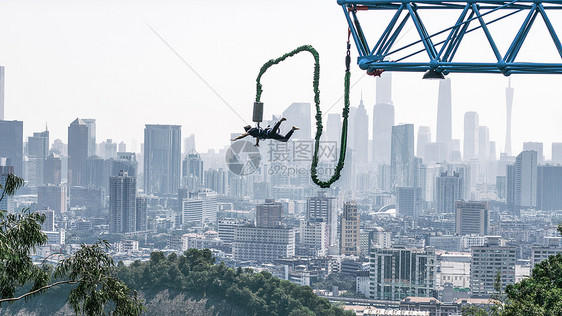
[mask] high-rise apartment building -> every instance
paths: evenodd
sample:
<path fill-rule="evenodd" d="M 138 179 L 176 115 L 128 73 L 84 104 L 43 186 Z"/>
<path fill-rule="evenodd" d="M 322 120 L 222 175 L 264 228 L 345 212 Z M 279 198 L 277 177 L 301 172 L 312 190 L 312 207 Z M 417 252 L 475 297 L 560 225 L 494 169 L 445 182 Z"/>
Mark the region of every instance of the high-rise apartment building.
<path fill-rule="evenodd" d="M 545 237 L 545 245 L 541 246 L 535 246 L 531 247 L 532 254 L 531 257 L 531 270 L 538 264 L 543 261 L 548 259 L 550 256 L 555 255 L 562 252 L 561 237 Z"/>
<path fill-rule="evenodd" d="M 434 192 L 435 196 L 434 200 L 436 204 L 436 208 L 438 213 L 455 213 L 455 201 L 464 199 L 463 179 L 458 172 L 453 172 L 453 174 L 449 176 L 448 172 L 442 172 L 440 176 L 435 179 L 435 187 Z"/>
<path fill-rule="evenodd" d="M 337 232 L 338 228 L 337 226 L 338 218 L 337 211 L 335 205 L 336 201 L 334 197 L 330 197 L 326 196 L 325 192 L 319 191 L 317 197 L 307 197 L 306 216 L 306 220 L 309 221 L 320 220 L 326 222 L 327 227 L 328 231 L 328 241 L 330 246 L 333 246 L 337 244 Z"/>
<path fill-rule="evenodd" d="M 135 213 L 136 227 L 136 231 L 146 231 L 148 230 L 147 223 L 147 214 L 148 198 L 145 196 L 137 196 L 136 199 Z"/>
<path fill-rule="evenodd" d="M 169 194 L 176 193 L 179 187 L 180 180 L 181 158 L 181 126 L 177 125 L 149 125 L 147 124 L 145 128 L 144 143 L 144 190 L 146 194 L 161 193 L 167 193 Z"/>
<path fill-rule="evenodd" d="M 23 171 L 23 121 L 8 121 L 0 120 L 0 158 L 7 158 L 6 164 L 14 167 L 14 174 L 21 177 L 24 176 Z"/>
<path fill-rule="evenodd" d="M 423 249 L 383 248 L 375 248 L 371 251 L 370 262 L 370 296 L 374 299 L 399 301 L 409 296 L 422 297 L 436 297 L 436 284 L 435 280 L 436 268 L 436 256 L 434 248 L 428 247 Z"/>
<path fill-rule="evenodd" d="M 463 155 L 465 160 L 469 160 L 478 157 L 479 141 L 479 117 L 478 113 L 474 112 L 466 112 L 464 118 L 464 130 Z"/>
<path fill-rule="evenodd" d="M 360 218 L 358 212 L 357 205 L 354 201 L 344 203 L 343 212 L 340 222 L 340 254 L 345 255 L 354 255 L 358 256 L 360 253 Z"/>
<path fill-rule="evenodd" d="M 137 230 L 136 225 L 136 178 L 130 176 L 125 172 L 120 172 L 119 176 L 114 176 L 110 177 L 109 205 L 109 213 L 110 233 L 123 233 L 134 232 Z"/>
<path fill-rule="evenodd" d="M 488 234 L 490 217 L 489 210 L 489 204 L 485 201 L 456 201 L 455 205 L 456 211 L 456 233 L 461 236 L 463 235 L 474 234 L 483 236 Z"/>
<path fill-rule="evenodd" d="M 300 221 L 300 238 L 299 242 L 301 247 L 305 247 L 308 254 L 314 257 L 318 257 L 325 256 L 329 247 L 328 230 L 327 223 L 323 221 L 319 220 L 315 220 L 311 221 Z"/>
<path fill-rule="evenodd" d="M 256 205 L 256 227 L 277 227 L 282 226 L 283 212 L 283 206 L 281 202 L 277 202 L 273 199 L 266 199 L 264 203 Z"/>
<path fill-rule="evenodd" d="M 505 290 L 506 285 L 515 283 L 516 247 L 505 246 L 501 245 L 501 237 L 497 236 L 488 236 L 485 246 L 472 246 L 471 271 L 470 287 L 473 297 L 490 297 L 496 292 L 495 287 L 495 282 L 499 272 L 501 282 L 501 290 Z"/>
<path fill-rule="evenodd" d="M 392 133 L 391 156 L 391 186 L 393 189 L 397 187 L 414 186 L 414 128 L 413 124 L 402 124 L 404 125 L 392 126 Z"/>
<path fill-rule="evenodd" d="M 217 169 L 212 168 L 204 171 L 205 179 L 205 187 L 214 191 L 219 194 L 223 195 L 227 194 L 227 171 L 221 168 Z M 256 189 L 253 193 L 255 194 Z"/>

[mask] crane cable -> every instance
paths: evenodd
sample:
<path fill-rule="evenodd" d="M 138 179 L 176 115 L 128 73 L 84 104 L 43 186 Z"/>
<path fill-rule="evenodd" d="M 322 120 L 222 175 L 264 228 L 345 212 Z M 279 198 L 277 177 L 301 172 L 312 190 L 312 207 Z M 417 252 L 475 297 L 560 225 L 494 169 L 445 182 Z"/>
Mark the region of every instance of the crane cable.
<path fill-rule="evenodd" d="M 313 83 L 314 99 L 316 111 L 316 132 L 314 148 L 311 167 L 310 171 L 313 182 L 322 188 L 327 188 L 340 178 L 342 170 L 344 166 L 347 144 L 347 137 L 348 121 L 350 104 L 349 100 L 350 84 L 350 30 L 348 29 L 347 51 L 346 58 L 346 69 L 344 79 L 344 107 L 342 113 L 343 119 L 341 137 L 341 143 L 339 157 L 334 173 L 329 179 L 324 181 L 319 179 L 317 173 L 318 157 L 321 137 L 323 132 L 322 117 L 320 106 L 319 75 L 320 71 L 319 56 L 318 52 L 310 45 L 303 45 L 287 53 L 276 59 L 272 59 L 266 62 L 261 68 L 256 80 L 256 102 L 260 102 L 262 91 L 263 93 L 262 85 L 260 82 L 262 75 L 272 66 L 278 64 L 288 58 L 305 51 L 311 53 L 314 58 L 314 68 Z"/>

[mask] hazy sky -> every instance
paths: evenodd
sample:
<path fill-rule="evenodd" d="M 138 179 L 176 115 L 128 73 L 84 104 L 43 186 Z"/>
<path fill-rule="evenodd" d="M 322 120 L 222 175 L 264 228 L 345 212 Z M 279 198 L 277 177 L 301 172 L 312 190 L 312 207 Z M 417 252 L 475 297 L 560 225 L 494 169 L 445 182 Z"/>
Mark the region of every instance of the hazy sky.
<path fill-rule="evenodd" d="M 67 127 L 76 117 L 97 119 L 97 142 L 110 138 L 117 142 L 124 141 L 130 146 L 134 138 L 139 145 L 143 140 L 144 124 L 181 124 L 183 137 L 195 132 L 198 151 L 221 147 L 228 143 L 230 133 L 242 131 L 243 121 L 226 106 L 147 26 L 152 27 L 249 123 L 255 94 L 255 77 L 264 62 L 303 44 L 312 44 L 321 54 L 321 101 L 326 112 L 343 93 L 343 72 L 347 26 L 341 9 L 334 0 L 234 1 L 85 1 L 30 1 L 0 1 L 0 64 L 6 66 L 6 120 L 24 120 L 24 137 L 43 129 L 46 121 L 53 136 L 67 142 Z M 518 153 L 524 140 L 545 142 L 545 153 L 550 156 L 550 142 L 562 141 L 560 123 L 562 119 L 562 75 L 519 75 L 511 77 L 515 95 L 513 115 L 513 150 Z M 491 140 L 497 141 L 497 153 L 503 151 L 505 135 L 505 88 L 509 80 L 501 75 L 476 75 L 451 74 L 453 89 L 453 138 L 462 138 L 463 116 L 466 111 L 478 111 L 481 124 L 490 126 Z M 292 102 L 312 102 L 312 57 L 302 55 L 270 70 L 263 79 L 266 117 L 281 112 Z M 393 98 L 396 111 L 396 123 L 412 123 L 417 126 L 430 125 L 434 140 L 438 81 L 421 80 L 422 73 L 394 73 Z M 519 60 L 536 61 L 559 60 L 539 17 Z M 489 47 L 481 45 L 484 37 L 476 32 L 468 35 L 459 52 L 459 60 L 472 60 L 491 56 Z M 375 78 L 364 76 L 352 91 L 352 105 L 358 105 L 361 91 L 370 116 L 375 98 Z M 524 14 L 493 28 L 500 47 L 505 47 L 514 35 Z M 374 41 L 386 23 L 373 12 L 361 12 L 360 16 L 370 42 Z M 441 10 L 440 17 L 425 20 L 431 33 L 458 15 Z M 352 83 L 364 74 L 353 64 Z M 406 44 L 411 36 L 416 36 L 414 28 L 397 45 Z M 562 26 L 562 16 L 552 16 L 553 24 Z M 340 101 L 330 112 L 340 112 L 342 105 Z M 352 50 L 353 61 L 358 52 Z"/>

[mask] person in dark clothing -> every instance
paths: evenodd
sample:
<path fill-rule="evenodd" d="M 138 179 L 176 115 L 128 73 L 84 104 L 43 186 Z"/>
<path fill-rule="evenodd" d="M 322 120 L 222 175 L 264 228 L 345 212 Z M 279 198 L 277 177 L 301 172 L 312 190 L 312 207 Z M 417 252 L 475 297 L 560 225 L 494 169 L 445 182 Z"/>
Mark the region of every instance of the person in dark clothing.
<path fill-rule="evenodd" d="M 252 127 L 248 125 L 244 127 L 246 133 L 243 134 L 231 140 L 231 141 L 235 141 L 243 138 L 249 136 L 256 138 L 256 142 L 255 146 L 259 146 L 259 140 L 272 139 L 283 142 L 287 142 L 290 138 L 295 130 L 299 130 L 299 127 L 293 126 L 291 130 L 284 136 L 279 133 L 280 124 L 286 120 L 286 118 L 281 118 L 274 126 L 272 130 L 269 125 L 264 129 L 257 127 Z"/>

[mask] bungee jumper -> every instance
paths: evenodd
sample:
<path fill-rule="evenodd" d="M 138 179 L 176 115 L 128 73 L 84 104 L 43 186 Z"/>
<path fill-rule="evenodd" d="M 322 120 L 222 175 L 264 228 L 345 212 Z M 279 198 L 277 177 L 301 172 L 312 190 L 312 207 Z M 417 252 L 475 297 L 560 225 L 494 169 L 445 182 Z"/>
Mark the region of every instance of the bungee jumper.
<path fill-rule="evenodd" d="M 244 126 L 245 133 L 231 140 L 234 141 L 250 136 L 254 137 L 256 140 L 255 146 L 259 146 L 259 140 L 271 139 L 283 142 L 287 142 L 295 131 L 300 129 L 299 127 L 293 126 L 289 132 L 284 136 L 279 133 L 279 129 L 282 122 L 286 121 L 286 118 L 281 118 L 274 126 L 272 130 L 269 124 L 265 129 L 260 127 L 259 124 L 255 127 L 251 127 L 250 125 Z"/>

